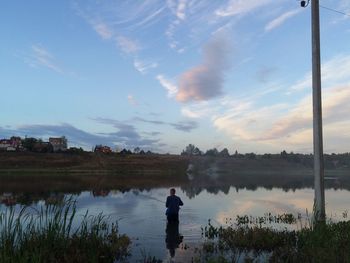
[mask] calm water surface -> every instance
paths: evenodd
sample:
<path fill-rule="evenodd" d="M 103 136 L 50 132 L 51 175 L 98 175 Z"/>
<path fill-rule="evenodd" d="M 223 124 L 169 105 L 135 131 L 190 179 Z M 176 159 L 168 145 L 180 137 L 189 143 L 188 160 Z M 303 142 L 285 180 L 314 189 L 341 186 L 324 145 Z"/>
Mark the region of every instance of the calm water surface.
<path fill-rule="evenodd" d="M 271 190 L 260 188 L 253 190 L 237 190 L 232 186 L 226 194 L 222 192 L 210 193 L 206 189 L 191 199 L 181 188 L 177 188 L 177 194 L 182 198 L 184 205 L 180 212 L 179 234 L 184 238 L 176 249 L 176 242 L 171 242 L 167 244 L 166 240 L 173 238 L 166 235 L 165 200 L 169 190 L 165 188 L 154 189 L 147 191 L 134 190 L 123 193 L 116 191 L 112 191 L 105 197 L 96 197 L 90 192 L 82 192 L 78 197 L 78 212 L 83 215 L 87 209 L 92 214 L 97 214 L 101 212 L 119 220 L 120 231 L 130 236 L 133 242 L 132 254 L 134 259 L 142 258 L 142 255 L 151 255 L 166 261 L 171 259 L 169 249 L 175 248 L 175 260 L 181 261 L 191 256 L 198 244 L 203 241 L 201 234 L 201 227 L 206 225 L 210 218 L 214 224 L 225 224 L 228 218 L 234 218 L 238 215 L 244 215 L 263 216 L 265 212 L 279 213 L 292 213 L 296 215 L 300 212 L 304 217 L 307 209 L 312 212 L 314 189 L 303 189 L 292 191 L 286 191 L 275 188 Z M 327 189 L 326 194 L 327 215 L 336 220 L 342 219 L 344 211 L 349 210 L 350 191 Z"/>
<path fill-rule="evenodd" d="M 135 189 L 122 192 L 118 190 L 104 191 L 85 191 L 73 195 L 77 200 L 78 215 L 84 215 L 87 209 L 93 215 L 101 213 L 109 215 L 111 220 L 118 220 L 120 232 L 128 235 L 132 241 L 132 257 L 128 260 L 135 262 L 144 256 L 151 255 L 166 262 L 172 261 L 177 262 L 187 262 L 197 253 L 196 249 L 203 240 L 201 233 L 201 227 L 207 225 L 209 219 L 216 225 L 226 224 L 228 218 L 234 218 L 239 215 L 263 216 L 267 211 L 276 214 L 287 213 L 300 214 L 305 217 L 306 210 L 312 211 L 314 192 L 311 188 L 289 190 L 278 188 L 267 189 L 262 187 L 251 190 L 244 188 L 238 189 L 232 186 L 228 186 L 220 190 L 209 188 L 197 188 L 192 185 L 191 187 L 176 187 L 177 194 L 183 200 L 184 205 L 180 212 L 180 223 L 178 228 L 167 229 L 165 213 L 165 200 L 169 192 L 169 188 L 157 188 L 145 190 Z M 349 210 L 350 191 L 331 188 L 326 190 L 326 205 L 327 215 L 334 220 L 342 220 L 344 211 Z M 53 198 L 62 198 L 71 193 L 59 194 L 55 193 Z M 44 199 L 35 203 L 34 206 L 45 205 Z M 4 209 L 5 205 L 1 204 L 0 208 Z M 45 197 L 46 203 L 49 198 Z"/>

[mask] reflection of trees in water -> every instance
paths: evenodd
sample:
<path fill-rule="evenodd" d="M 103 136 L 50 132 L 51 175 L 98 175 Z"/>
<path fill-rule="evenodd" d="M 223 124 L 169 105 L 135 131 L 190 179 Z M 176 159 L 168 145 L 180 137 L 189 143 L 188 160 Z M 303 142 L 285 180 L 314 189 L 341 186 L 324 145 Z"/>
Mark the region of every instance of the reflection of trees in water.
<path fill-rule="evenodd" d="M 61 204 L 63 201 L 66 194 L 65 193 L 57 192 L 33 192 L 31 193 L 28 192 L 24 193 L 4 193 L 0 194 L 0 199 L 1 203 L 7 205 L 5 206 L 10 206 L 18 204 L 28 206 L 38 203 L 40 201 L 44 201 L 46 205 L 53 204 Z"/>
<path fill-rule="evenodd" d="M 105 197 L 109 195 L 110 191 L 111 190 L 99 189 L 97 190 L 93 190 L 92 193 L 94 197 Z"/>
<path fill-rule="evenodd" d="M 284 173 L 282 172 L 278 173 L 274 172 L 268 173 L 239 173 L 232 172 L 232 174 L 222 170 L 218 172 L 219 176 L 216 178 L 209 176 L 205 173 L 197 173 L 193 174 L 192 180 L 185 185 L 182 185 L 181 188 L 188 198 L 193 198 L 198 195 L 203 191 L 207 191 L 209 193 L 216 194 L 221 193 L 228 194 L 231 187 L 235 188 L 238 193 L 240 189 L 245 189 L 254 191 L 261 187 L 271 191 L 275 188 L 279 188 L 286 192 L 306 188 L 312 188 L 314 183 L 314 179 L 312 174 L 293 174 L 288 171 Z M 350 190 L 350 177 L 345 172 L 337 174 L 337 177 L 332 177 L 325 181 L 325 188 L 342 189 Z"/>
<path fill-rule="evenodd" d="M 121 193 L 127 193 L 132 191 L 132 195 L 137 195 L 141 192 L 159 188 L 180 187 L 187 197 L 191 199 L 205 191 L 212 194 L 217 194 L 219 193 L 228 194 L 232 186 L 238 193 L 240 189 L 245 189 L 254 191 L 260 187 L 270 190 L 277 188 L 282 189 L 286 192 L 304 188 L 312 188 L 314 181 L 311 170 L 305 170 L 292 169 L 288 166 L 280 165 L 279 169 L 271 167 L 271 163 L 265 163 L 266 160 L 259 161 L 255 160 L 250 162 L 237 160 L 234 162 L 229 162 L 225 159 L 205 158 L 200 158 L 197 160 L 191 160 L 191 178 L 189 179 L 185 170 L 183 174 L 163 175 L 144 174 L 136 175 L 108 175 L 104 178 L 103 183 L 96 185 L 98 175 L 76 175 L 78 174 L 56 176 L 52 175 L 18 176 L 3 176 L 1 180 L 0 189 L 0 202 L 6 205 L 20 204 L 25 205 L 30 205 L 42 200 L 48 203 L 59 203 L 63 196 L 69 194 L 79 194 L 84 191 L 91 191 L 93 196 L 98 197 L 108 196 L 113 189 Z M 350 190 L 350 179 L 349 170 L 335 169 L 326 171 L 325 187 L 328 188 Z"/>

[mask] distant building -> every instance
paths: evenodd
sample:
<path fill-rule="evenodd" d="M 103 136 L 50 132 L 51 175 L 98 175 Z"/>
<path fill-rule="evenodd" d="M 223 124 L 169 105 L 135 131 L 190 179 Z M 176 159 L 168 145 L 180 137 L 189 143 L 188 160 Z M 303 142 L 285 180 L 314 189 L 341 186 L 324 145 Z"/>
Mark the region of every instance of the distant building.
<path fill-rule="evenodd" d="M 1 139 L 0 142 L 0 151 L 8 151 L 9 148 L 12 148 L 12 145 L 11 140 L 7 139 Z"/>
<path fill-rule="evenodd" d="M 112 153 L 112 151 L 110 147 L 101 145 L 96 145 L 94 151 L 96 153 Z"/>
<path fill-rule="evenodd" d="M 67 151 L 67 138 L 66 140 L 65 136 L 61 136 L 63 137 L 56 137 L 58 138 L 50 137 L 49 139 L 49 143 L 52 145 L 53 149 L 54 152 Z"/>
<path fill-rule="evenodd" d="M 22 141 L 21 137 L 16 136 L 12 136 L 10 139 L 12 146 L 16 148 L 16 149 L 20 147 L 22 145 Z"/>
<path fill-rule="evenodd" d="M 17 137 L 13 136 L 9 139 L 1 139 L 0 142 L 0 151 L 17 151 L 22 149 L 22 142 L 20 137 Z"/>

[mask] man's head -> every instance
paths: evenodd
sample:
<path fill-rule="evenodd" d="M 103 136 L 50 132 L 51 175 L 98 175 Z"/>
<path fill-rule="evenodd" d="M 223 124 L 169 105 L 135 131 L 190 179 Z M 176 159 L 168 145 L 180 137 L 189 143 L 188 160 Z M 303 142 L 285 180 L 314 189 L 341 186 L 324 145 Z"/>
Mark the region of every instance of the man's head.
<path fill-rule="evenodd" d="M 175 195 L 176 191 L 174 188 L 171 188 L 170 191 L 170 195 Z"/>

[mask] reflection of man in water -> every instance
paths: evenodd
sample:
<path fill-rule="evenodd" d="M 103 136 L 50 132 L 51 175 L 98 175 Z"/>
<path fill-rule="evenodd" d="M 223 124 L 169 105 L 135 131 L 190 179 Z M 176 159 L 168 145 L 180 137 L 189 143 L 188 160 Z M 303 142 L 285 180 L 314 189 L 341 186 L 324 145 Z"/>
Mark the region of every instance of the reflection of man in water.
<path fill-rule="evenodd" d="M 167 223 L 166 232 L 166 246 L 169 251 L 172 258 L 175 256 L 175 252 L 176 248 L 178 248 L 183 239 L 183 236 L 180 236 L 179 231 L 179 222 L 169 222 Z"/>
<path fill-rule="evenodd" d="M 179 221 L 179 217 L 178 213 L 179 213 L 180 206 L 183 206 L 183 202 L 182 201 L 179 197 L 175 195 L 176 191 L 173 187 L 171 190 L 170 188 L 170 196 L 167 197 L 166 204 L 166 209 L 167 207 L 166 213 L 168 222 L 177 222 Z"/>

